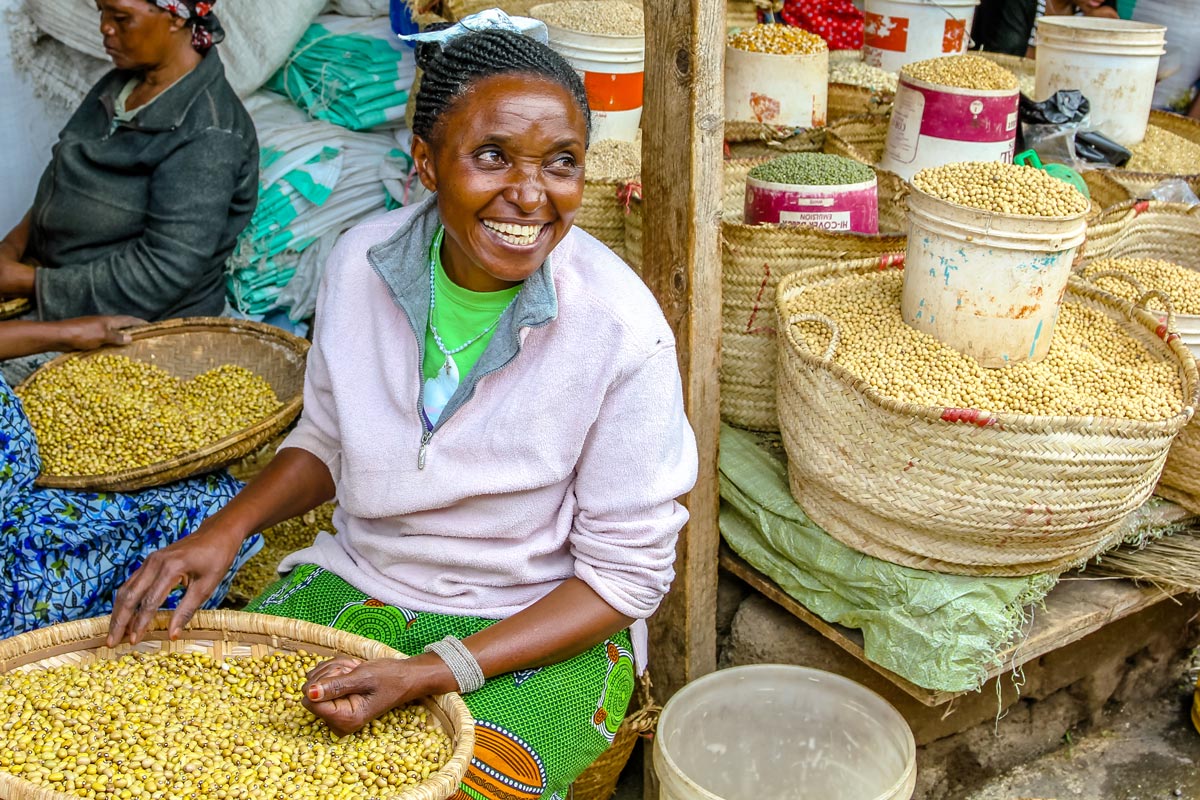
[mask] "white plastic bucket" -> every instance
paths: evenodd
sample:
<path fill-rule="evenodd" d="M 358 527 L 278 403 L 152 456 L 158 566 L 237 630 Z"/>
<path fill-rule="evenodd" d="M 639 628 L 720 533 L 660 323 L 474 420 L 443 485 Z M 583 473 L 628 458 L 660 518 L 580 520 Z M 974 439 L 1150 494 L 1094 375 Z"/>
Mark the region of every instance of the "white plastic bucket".
<path fill-rule="evenodd" d="M 983 367 L 1001 367 L 1024 361 L 1040 361 L 1047 353 L 1076 252 L 1086 237 L 1086 211 L 1071 217 L 1054 218 L 999 214 L 950 203 L 913 188 L 908 198 L 909 230 L 901 307 L 905 323 L 976 359 Z"/>
<path fill-rule="evenodd" d="M 1061 89 L 1080 89 L 1089 100 L 1091 126 L 1123 145 L 1132 147 L 1144 139 L 1153 97 L 1160 58 L 1164 51 L 1166 27 L 1159 25 L 1092 17 L 1042 17 L 1037 22 L 1036 95 L 1041 100 Z"/>
<path fill-rule="evenodd" d="M 848 679 L 826 672 L 797 666 L 761 665 L 721 670 L 686 685 L 663 708 L 654 742 L 654 768 L 660 782 L 660 800 L 798 800 L 803 797 L 824 800 L 910 800 L 916 784 L 915 740 L 904 718 L 878 695 Z"/>
<path fill-rule="evenodd" d="M 747 177 L 744 216 L 746 224 L 784 224 L 814 227 L 829 231 L 875 234 L 878 230 L 877 178 L 873 177 L 868 181 L 855 184 L 835 185 L 802 185 L 771 182 Z"/>
<path fill-rule="evenodd" d="M 992 161 L 1011 162 L 1014 154 L 1018 122 L 1019 90 L 976 90 L 945 86 L 911 78 L 902 74 L 897 88 L 881 167 L 909 180 L 921 169 L 964 161 Z"/>
<path fill-rule="evenodd" d="M 645 45 L 644 36 L 621 36 L 583 33 L 547 25 L 550 47 L 562 55 L 579 74 L 583 80 L 592 114 L 592 142 L 607 139 L 635 141 L 641 118 L 643 103 Z M 535 6 L 529 12 L 536 18 L 542 6 Z"/>
<path fill-rule="evenodd" d="M 725 66 L 725 121 L 753 122 L 797 128 L 823 127 L 826 122 L 828 86 L 828 51 L 802 55 L 786 55 L 752 52 L 727 46 Z"/>
<path fill-rule="evenodd" d="M 966 51 L 975 10 L 980 0 L 865 0 L 865 13 L 863 58 L 867 63 L 895 73 L 905 64 L 946 55 L 962 54 Z"/>

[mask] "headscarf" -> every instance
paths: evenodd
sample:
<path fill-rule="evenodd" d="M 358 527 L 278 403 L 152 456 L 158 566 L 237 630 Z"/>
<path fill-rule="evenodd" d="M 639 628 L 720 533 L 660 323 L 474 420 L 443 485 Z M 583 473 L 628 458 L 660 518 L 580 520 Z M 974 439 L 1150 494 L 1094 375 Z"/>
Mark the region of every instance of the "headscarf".
<path fill-rule="evenodd" d="M 186 21 L 192 31 L 192 47 L 203 55 L 213 46 L 224 39 L 224 31 L 212 9 L 217 0 L 148 0 L 157 6 Z"/>

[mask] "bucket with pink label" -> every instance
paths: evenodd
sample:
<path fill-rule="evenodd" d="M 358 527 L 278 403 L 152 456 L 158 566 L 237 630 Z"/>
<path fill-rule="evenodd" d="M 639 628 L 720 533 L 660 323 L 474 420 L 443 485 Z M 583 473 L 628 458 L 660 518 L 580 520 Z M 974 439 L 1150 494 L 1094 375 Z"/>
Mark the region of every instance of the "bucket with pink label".
<path fill-rule="evenodd" d="M 908 180 L 921 169 L 965 161 L 994 161 L 1011 162 L 1014 154 L 1018 122 L 1019 86 L 1015 75 L 996 64 L 978 56 L 968 55 L 935 59 L 906 66 L 901 71 L 883 157 L 879 166 Z"/>
<path fill-rule="evenodd" d="M 814 153 L 792 153 L 753 168 L 747 177 L 744 216 L 746 224 L 781 224 L 814 227 L 833 232 L 878 233 L 878 213 L 877 182 L 874 171 L 868 166 L 841 156 Z"/>

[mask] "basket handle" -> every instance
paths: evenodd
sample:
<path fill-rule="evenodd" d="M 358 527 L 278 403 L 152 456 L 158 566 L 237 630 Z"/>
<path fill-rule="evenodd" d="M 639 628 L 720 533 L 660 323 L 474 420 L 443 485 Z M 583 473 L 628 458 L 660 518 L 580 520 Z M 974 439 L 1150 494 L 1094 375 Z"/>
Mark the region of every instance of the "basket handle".
<path fill-rule="evenodd" d="M 840 343 L 840 329 L 837 322 L 825 315 L 808 313 L 810 314 L 795 314 L 788 318 L 788 324 L 793 326 L 802 322 L 815 322 L 825 325 L 831 333 L 831 339 L 821 360 L 825 362 L 832 361 Z"/>
<path fill-rule="evenodd" d="M 648 669 L 640 675 L 637 693 L 638 708 L 627 716 L 623 723 L 628 725 L 640 736 L 650 738 L 656 730 L 662 707 L 655 703 L 652 693 L 652 683 Z"/>
<path fill-rule="evenodd" d="M 1138 294 L 1138 299 L 1133 302 L 1131 308 L 1139 308 L 1150 313 L 1155 313 L 1146 305 L 1150 299 L 1155 298 L 1161 300 L 1166 309 L 1167 319 L 1165 328 L 1173 333 L 1176 329 L 1173 302 L 1167 293 L 1158 289 L 1146 289 L 1144 285 L 1130 274 L 1117 270 L 1103 270 L 1082 276 L 1087 282 L 1095 286 L 1095 280 L 1101 278 L 1114 278 L 1125 282 L 1132 286 Z"/>

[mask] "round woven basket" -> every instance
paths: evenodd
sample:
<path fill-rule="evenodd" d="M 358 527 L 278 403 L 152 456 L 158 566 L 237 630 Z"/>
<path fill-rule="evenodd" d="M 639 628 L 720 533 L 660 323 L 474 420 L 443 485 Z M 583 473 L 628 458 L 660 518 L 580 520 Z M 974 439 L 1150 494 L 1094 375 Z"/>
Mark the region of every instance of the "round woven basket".
<path fill-rule="evenodd" d="M 758 7 L 754 0 L 726 0 L 726 27 L 730 30 L 751 27 L 757 23 L 757 17 Z"/>
<path fill-rule="evenodd" d="M 101 475 L 67 476 L 42 473 L 36 481 L 39 486 L 94 491 L 130 491 L 169 483 L 226 466 L 259 449 L 288 426 L 300 412 L 302 404 L 305 360 L 309 342 L 270 325 L 242 320 L 203 317 L 172 320 L 132 329 L 132 343 L 122 347 L 64 354 L 42 366 L 15 390 L 20 395 L 42 376 L 71 360 L 91 358 L 101 354 L 116 354 L 155 365 L 185 381 L 217 366 L 231 364 L 245 367 L 267 380 L 282 404 L 275 413 L 252 426 L 198 450 L 148 466 Z"/>
<path fill-rule="evenodd" d="M 844 119 L 867 115 L 875 115 L 890 114 L 894 97 L 893 93 L 885 91 L 878 91 L 858 85 L 831 82 L 828 86 L 827 107 L 827 122 L 831 124 Z"/>
<path fill-rule="evenodd" d="M 722 352 L 720 368 L 721 417 L 736 426 L 773 432 L 779 428 L 776 412 L 776 322 L 774 308 L 777 284 L 787 275 L 841 261 L 871 270 L 904 259 L 905 237 L 896 235 L 869 235 L 831 232 L 796 226 L 744 225 L 741 212 L 725 216 L 722 225 Z"/>
<path fill-rule="evenodd" d="M 295 652 L 301 650 L 321 656 L 346 655 L 364 659 L 403 658 L 402 654 L 376 641 L 320 625 L 266 615 L 227 611 L 199 611 L 178 640 L 170 641 L 166 635 L 171 612 L 158 613 L 144 641 L 135 646 L 124 644 L 112 650 L 103 645 L 108 632 L 108 617 L 65 623 L 22 635 L 0 642 L 0 673 L 114 659 L 135 650 L 142 652 L 204 652 L 216 659 L 251 656 L 259 657 L 278 652 Z M 445 800 L 457 791 L 473 755 L 475 734 L 474 718 L 457 693 L 426 698 L 422 701 L 438 725 L 450 736 L 455 746 L 450 760 L 437 772 L 416 786 L 390 797 L 394 800 Z M 77 800 L 73 794 L 52 791 L 0 771 L 0 797 L 10 800 Z"/>
<path fill-rule="evenodd" d="M 1200 194 L 1200 162 L 1190 172 L 1176 174 L 1141 172 L 1124 169 L 1114 169 L 1108 171 L 1114 179 L 1123 185 L 1136 197 L 1147 197 L 1151 189 L 1164 180 L 1175 178 L 1181 178 L 1189 184 L 1193 192 Z M 1149 120 L 1149 124 L 1179 136 L 1200 146 L 1200 121 L 1158 110 L 1151 110 Z"/>
<path fill-rule="evenodd" d="M 31 299 L 20 297 L 18 298 L 0 298 L 0 320 L 6 320 L 21 316 L 32 310 L 33 306 Z"/>
<path fill-rule="evenodd" d="M 1176 338 L 1158 336 L 1159 321 L 1151 314 L 1073 278 L 1064 301 L 1096 309 L 1114 319 L 1158 357 L 1176 366 L 1181 380 L 1183 412 L 1165 421 L 1152 421 L 1037 416 L 920 406 L 886 397 L 833 360 L 836 337 L 826 352 L 813 352 L 793 321 L 796 314 L 810 319 L 817 310 L 805 305 L 805 289 L 878 269 L 878 265 L 835 263 L 786 276 L 779 287 L 777 310 L 784 334 L 779 351 L 779 417 L 789 464 L 789 480 L 793 496 L 818 525 L 849 547 L 900 565 L 954 574 L 1009 576 L 1059 572 L 1079 564 L 1116 543 L 1124 516 L 1141 506 L 1154 489 L 1174 439 L 1192 417 L 1197 398 L 1196 362 Z"/>
<path fill-rule="evenodd" d="M 1111 212 L 1112 222 L 1121 226 L 1106 242 L 1102 254 L 1096 255 L 1089 249 L 1083 267 L 1100 258 L 1151 258 L 1173 262 L 1190 269 L 1200 271 L 1200 208 L 1179 204 L 1140 201 L 1127 204 Z M 1200 515 L 1200 420 L 1194 420 L 1182 430 L 1172 446 L 1159 483 L 1158 493 Z"/>

